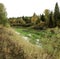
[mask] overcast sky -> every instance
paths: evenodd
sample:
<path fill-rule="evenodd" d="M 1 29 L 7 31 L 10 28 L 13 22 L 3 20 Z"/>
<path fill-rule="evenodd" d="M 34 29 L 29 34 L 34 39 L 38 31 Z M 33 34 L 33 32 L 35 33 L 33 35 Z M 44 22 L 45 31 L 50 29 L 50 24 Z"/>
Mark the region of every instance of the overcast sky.
<path fill-rule="evenodd" d="M 54 10 L 55 3 L 58 2 L 58 3 L 60 7 L 60 0 L 0 0 L 0 3 L 3 3 L 5 5 L 6 9 L 6 10 L 8 14 L 7 16 L 9 17 L 13 17 L 24 16 L 32 16 L 34 12 L 38 15 L 42 13 L 44 13 L 42 12 L 46 9 Z"/>

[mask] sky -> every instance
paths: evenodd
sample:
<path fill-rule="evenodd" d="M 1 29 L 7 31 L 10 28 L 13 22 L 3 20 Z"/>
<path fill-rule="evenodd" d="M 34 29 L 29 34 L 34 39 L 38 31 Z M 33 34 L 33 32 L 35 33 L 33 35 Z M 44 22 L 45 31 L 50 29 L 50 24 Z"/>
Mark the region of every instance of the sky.
<path fill-rule="evenodd" d="M 60 7 L 60 1 L 58 0 L 0 0 L 0 3 L 3 3 L 5 6 L 7 13 L 7 17 L 14 17 L 27 16 L 32 16 L 34 12 L 35 13 L 38 15 L 42 14 L 43 13 L 45 9 L 49 9 L 49 10 L 53 11 L 55 6 L 55 4 L 57 1 Z"/>

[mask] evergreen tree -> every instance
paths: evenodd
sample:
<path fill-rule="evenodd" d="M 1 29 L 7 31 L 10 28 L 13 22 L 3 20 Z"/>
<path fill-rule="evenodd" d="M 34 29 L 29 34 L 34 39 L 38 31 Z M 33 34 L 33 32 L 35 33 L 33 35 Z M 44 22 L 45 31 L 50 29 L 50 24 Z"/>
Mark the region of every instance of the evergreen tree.
<path fill-rule="evenodd" d="M 54 22 L 53 15 L 52 11 L 49 16 L 49 23 L 48 27 L 53 28 L 54 26 Z"/>
<path fill-rule="evenodd" d="M 41 18 L 41 19 L 44 23 L 45 21 L 45 17 L 42 13 Z"/>
<path fill-rule="evenodd" d="M 55 26 L 57 26 L 57 22 L 59 17 L 59 8 L 58 3 L 56 3 L 54 11 L 54 16 L 55 22 Z"/>

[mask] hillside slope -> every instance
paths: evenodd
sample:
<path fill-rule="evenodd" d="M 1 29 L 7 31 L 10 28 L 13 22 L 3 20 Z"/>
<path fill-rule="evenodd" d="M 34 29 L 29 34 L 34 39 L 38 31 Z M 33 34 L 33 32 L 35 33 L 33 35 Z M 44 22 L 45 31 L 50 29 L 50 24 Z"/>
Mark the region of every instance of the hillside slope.
<path fill-rule="evenodd" d="M 0 28 L 0 59 L 60 59 L 60 35 L 59 37 L 60 34 L 58 33 L 58 35 L 56 34 L 56 37 L 55 37 L 47 42 L 50 42 L 46 44 L 44 44 L 44 45 L 46 49 L 45 49 L 42 47 L 40 47 L 30 43 L 31 42 L 27 41 L 24 39 L 23 38 L 21 34 L 20 35 L 16 33 L 16 31 L 11 28 L 1 27 Z M 56 32 L 56 28 L 55 31 Z M 44 42 L 46 43 L 46 41 Z M 58 31 L 57 31 L 58 32 L 60 32 Z M 52 37 L 53 37 L 53 36 L 52 35 Z M 54 40 L 54 38 L 55 38 L 55 39 Z M 54 48 L 54 49 L 53 50 L 53 48 Z"/>
<path fill-rule="evenodd" d="M 23 39 L 20 35 L 16 34 L 14 30 L 10 28 L 0 27 L 0 59 L 45 59 L 47 55 L 45 52 L 45 55 L 43 49 L 31 44 L 32 43 L 27 42 L 25 42 L 27 41 Z"/>

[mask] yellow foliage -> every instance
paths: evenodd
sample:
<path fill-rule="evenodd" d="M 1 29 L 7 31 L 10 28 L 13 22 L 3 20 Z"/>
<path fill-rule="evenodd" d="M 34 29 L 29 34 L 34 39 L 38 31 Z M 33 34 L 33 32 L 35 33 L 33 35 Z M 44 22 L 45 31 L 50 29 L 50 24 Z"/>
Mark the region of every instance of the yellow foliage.
<path fill-rule="evenodd" d="M 34 14 L 31 19 L 31 23 L 33 24 L 36 24 L 37 19 L 38 21 L 38 17 L 34 12 Z"/>

